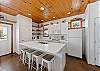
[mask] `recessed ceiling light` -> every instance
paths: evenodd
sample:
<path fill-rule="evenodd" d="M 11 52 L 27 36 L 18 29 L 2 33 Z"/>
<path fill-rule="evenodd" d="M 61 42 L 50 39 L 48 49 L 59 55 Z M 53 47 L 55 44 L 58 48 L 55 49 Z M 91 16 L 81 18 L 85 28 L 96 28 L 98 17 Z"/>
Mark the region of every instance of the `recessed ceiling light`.
<path fill-rule="evenodd" d="M 44 10 L 44 7 L 39 8 L 42 10 Z"/>
<path fill-rule="evenodd" d="M 27 14 L 30 15 L 32 14 Z"/>
<path fill-rule="evenodd" d="M 45 20 L 40 20 L 43 21 Z"/>
<path fill-rule="evenodd" d="M 55 18 L 54 16 L 53 18 Z"/>
<path fill-rule="evenodd" d="M 66 13 L 69 14 L 71 14 L 71 12 Z"/>

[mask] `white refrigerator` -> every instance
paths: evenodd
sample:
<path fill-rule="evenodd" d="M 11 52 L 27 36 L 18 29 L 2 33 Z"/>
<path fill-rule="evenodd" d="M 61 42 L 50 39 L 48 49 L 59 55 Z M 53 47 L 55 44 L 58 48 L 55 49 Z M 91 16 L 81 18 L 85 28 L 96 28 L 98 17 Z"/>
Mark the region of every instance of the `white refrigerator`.
<path fill-rule="evenodd" d="M 82 58 L 82 29 L 70 29 L 68 32 L 68 45 L 67 50 L 68 52 L 67 51 L 68 55 L 70 55 L 76 57 Z"/>

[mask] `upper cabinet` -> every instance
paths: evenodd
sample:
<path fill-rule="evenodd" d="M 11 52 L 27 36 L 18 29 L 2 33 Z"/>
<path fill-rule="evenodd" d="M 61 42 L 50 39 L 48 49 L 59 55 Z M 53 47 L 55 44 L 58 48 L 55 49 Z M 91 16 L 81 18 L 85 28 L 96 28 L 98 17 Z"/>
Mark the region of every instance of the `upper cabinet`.
<path fill-rule="evenodd" d="M 60 24 L 54 24 L 54 34 L 60 34 Z"/>
<path fill-rule="evenodd" d="M 68 22 L 64 22 L 66 23 L 61 23 L 61 34 L 67 34 L 68 32 Z"/>
<path fill-rule="evenodd" d="M 52 34 L 53 33 L 52 30 L 53 32 L 52 28 L 53 30 L 53 25 L 49 24 L 48 27 L 48 34 Z"/>
<path fill-rule="evenodd" d="M 60 34 L 60 24 L 49 24 L 48 30 L 49 34 Z"/>
<path fill-rule="evenodd" d="M 53 23 L 49 24 L 48 30 L 49 34 L 67 34 L 68 32 L 68 23 L 67 22 L 61 23 L 56 22 L 58 23 Z"/>

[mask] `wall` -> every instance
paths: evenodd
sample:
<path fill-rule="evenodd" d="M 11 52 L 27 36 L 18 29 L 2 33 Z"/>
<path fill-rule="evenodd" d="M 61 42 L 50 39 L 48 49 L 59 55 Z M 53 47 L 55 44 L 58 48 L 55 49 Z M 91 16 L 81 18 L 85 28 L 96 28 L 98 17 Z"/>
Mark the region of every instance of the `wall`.
<path fill-rule="evenodd" d="M 31 40 L 32 38 L 32 19 L 21 15 L 17 15 L 16 17 L 17 21 L 16 26 L 16 32 L 19 31 L 19 42 Z M 17 35 L 18 35 L 18 34 L 17 33 Z"/>
<path fill-rule="evenodd" d="M 3 15 L 5 19 L 6 19 L 10 21 L 16 21 L 16 16 L 12 16 L 12 15 L 1 12 L 0 11 L 0 15 Z"/>
<path fill-rule="evenodd" d="M 96 17 L 100 17 L 100 13 L 99 15 L 100 11 L 100 1 L 96 1 L 95 3 L 92 3 L 88 5 L 85 12 L 86 20 L 87 27 L 86 28 L 86 55 L 88 63 L 91 64 L 95 65 L 95 39 L 94 36 L 95 38 L 94 34 L 95 36 L 94 31 L 95 22 L 94 22 Z"/>
<path fill-rule="evenodd" d="M 19 43 L 26 41 L 31 41 L 32 39 L 32 19 L 19 14 L 16 16 L 17 21 L 16 26 L 16 43 L 17 51 L 16 51 L 19 55 L 20 46 L 19 48 Z"/>

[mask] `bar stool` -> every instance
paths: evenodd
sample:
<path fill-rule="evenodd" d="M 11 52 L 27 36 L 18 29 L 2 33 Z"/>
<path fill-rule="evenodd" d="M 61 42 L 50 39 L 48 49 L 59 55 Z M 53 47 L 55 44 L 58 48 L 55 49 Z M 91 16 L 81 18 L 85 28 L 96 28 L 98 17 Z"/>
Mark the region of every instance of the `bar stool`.
<path fill-rule="evenodd" d="M 25 64 L 25 51 L 30 49 L 28 48 L 25 48 L 21 49 L 20 59 L 22 60 L 23 64 Z"/>
<path fill-rule="evenodd" d="M 42 68 L 40 66 L 42 62 L 42 58 L 45 53 L 40 51 L 37 51 L 32 54 L 32 58 L 31 69 L 34 68 L 32 69 L 36 69 L 36 71 L 39 71 L 39 67 Z"/>
<path fill-rule="evenodd" d="M 55 59 L 54 56 L 55 55 L 47 54 L 44 56 L 43 55 L 42 62 L 41 71 L 42 71 L 47 67 L 48 71 L 52 71 L 53 70 L 54 60 Z M 45 64 L 45 65 L 44 66 L 44 64 Z M 47 66 L 46 65 L 47 63 Z"/>
<path fill-rule="evenodd" d="M 33 53 L 37 50 L 31 49 L 27 50 L 26 49 L 25 59 L 25 63 L 28 64 L 28 68 L 30 69 L 31 64 L 32 60 L 32 53 Z"/>

